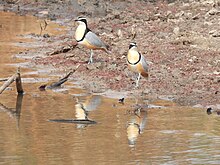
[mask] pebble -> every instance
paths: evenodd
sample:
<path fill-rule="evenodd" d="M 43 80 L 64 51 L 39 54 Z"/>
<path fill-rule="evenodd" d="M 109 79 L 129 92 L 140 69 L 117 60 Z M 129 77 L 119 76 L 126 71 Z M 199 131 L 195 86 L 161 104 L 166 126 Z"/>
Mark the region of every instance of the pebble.
<path fill-rule="evenodd" d="M 118 81 L 122 80 L 122 76 L 120 75 L 116 77 L 115 76 L 116 81 Z"/>
<path fill-rule="evenodd" d="M 192 17 L 193 20 L 195 20 L 199 19 L 200 13 L 197 14 Z"/>
<path fill-rule="evenodd" d="M 178 18 L 184 15 L 185 13 L 186 12 L 182 11 L 176 14 L 175 15 L 176 18 Z"/>
<path fill-rule="evenodd" d="M 220 32 L 216 30 L 212 30 L 208 33 L 213 37 L 220 37 Z"/>
<path fill-rule="evenodd" d="M 191 62 L 195 62 L 194 63 L 198 61 L 198 58 L 195 56 L 194 56 L 187 61 Z"/>
<path fill-rule="evenodd" d="M 180 29 L 179 27 L 174 27 L 173 32 L 175 35 L 179 35 Z"/>
<path fill-rule="evenodd" d="M 216 32 L 211 35 L 214 37 L 220 37 L 220 32 L 216 31 Z"/>
<path fill-rule="evenodd" d="M 113 14 L 115 19 L 120 19 L 121 13 L 120 12 L 115 10 L 116 11 L 113 11 L 112 15 Z"/>
<path fill-rule="evenodd" d="M 123 36 L 121 29 L 119 29 L 117 33 L 117 36 L 121 39 Z"/>
<path fill-rule="evenodd" d="M 50 13 L 46 10 L 44 10 L 37 13 L 40 13 L 38 14 L 44 15 L 48 15 Z"/>
<path fill-rule="evenodd" d="M 220 10 L 216 9 L 217 8 L 213 8 L 207 12 L 207 14 L 212 15 L 216 15 L 220 13 Z"/>
<path fill-rule="evenodd" d="M 44 39 L 45 38 L 49 38 L 51 36 L 47 33 L 45 34 L 43 34 Z"/>
<path fill-rule="evenodd" d="M 90 64 L 85 67 L 89 70 L 95 70 L 96 68 L 97 67 L 91 64 L 90 66 Z"/>

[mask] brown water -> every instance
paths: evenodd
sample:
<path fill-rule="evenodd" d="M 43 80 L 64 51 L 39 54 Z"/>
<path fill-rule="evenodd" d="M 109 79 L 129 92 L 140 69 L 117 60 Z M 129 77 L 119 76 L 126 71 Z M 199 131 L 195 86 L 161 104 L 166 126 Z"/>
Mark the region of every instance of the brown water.
<path fill-rule="evenodd" d="M 73 88 L 71 83 L 67 83 L 64 87 L 72 89 L 67 92 L 63 92 L 48 90 L 43 92 L 38 90 L 38 86 L 42 83 L 36 81 L 31 83 L 27 81 L 23 85 L 26 95 L 17 97 L 14 85 L 11 85 L 9 89 L 0 95 L 0 164 L 14 164 L 18 165 L 23 164 L 110 164 L 219 164 L 220 160 L 220 117 L 216 115 L 207 115 L 204 109 L 199 109 L 188 107 L 179 107 L 169 101 L 160 100 L 149 104 L 160 105 L 165 105 L 165 107 L 144 109 L 144 111 L 135 113 L 132 107 L 135 103 L 135 99 L 125 99 L 125 104 L 119 104 L 117 99 L 112 99 L 97 95 L 92 95 L 82 90 Z M 13 58 L 13 55 L 25 48 L 14 47 L 14 42 L 26 42 L 28 41 L 15 36 L 20 34 L 39 33 L 39 24 L 36 18 L 28 16 L 23 17 L 13 14 L 0 12 L 0 78 L 7 77 L 13 74 L 16 68 L 6 64 L 25 62 L 20 59 Z M 87 117 L 93 121 L 97 121 L 97 124 L 66 123 L 74 119 L 83 119 Z M 26 73 L 26 78 L 42 77 L 37 74 L 27 74 L 36 70 L 22 68 L 22 73 Z M 56 31 L 51 30 L 57 26 L 52 24 L 48 31 L 55 35 Z M 48 120 L 57 119 L 64 122 L 52 122 Z M 78 96 L 78 101 L 74 96 Z"/>

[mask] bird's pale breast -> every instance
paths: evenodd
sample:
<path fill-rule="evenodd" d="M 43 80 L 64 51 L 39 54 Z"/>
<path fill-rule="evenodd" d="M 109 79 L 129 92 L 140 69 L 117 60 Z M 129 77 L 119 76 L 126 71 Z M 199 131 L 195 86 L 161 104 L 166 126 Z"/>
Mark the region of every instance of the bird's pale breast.
<path fill-rule="evenodd" d="M 82 39 L 86 30 L 86 27 L 82 25 L 79 25 L 76 30 L 75 35 L 75 39 L 78 41 Z"/>
<path fill-rule="evenodd" d="M 136 63 L 139 59 L 139 53 L 135 51 L 129 51 L 127 56 L 127 60 L 131 63 Z"/>

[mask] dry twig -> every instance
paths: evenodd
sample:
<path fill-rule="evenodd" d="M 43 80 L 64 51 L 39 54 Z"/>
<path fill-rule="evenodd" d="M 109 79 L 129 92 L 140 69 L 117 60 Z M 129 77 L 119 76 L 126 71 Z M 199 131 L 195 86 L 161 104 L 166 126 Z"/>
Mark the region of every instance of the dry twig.
<path fill-rule="evenodd" d="M 21 94 L 25 91 L 23 91 L 21 79 L 20 74 L 20 68 L 18 68 L 16 73 L 9 78 L 7 80 L 0 88 L 0 94 L 11 84 L 15 81 L 16 81 L 16 83 L 17 93 Z"/>

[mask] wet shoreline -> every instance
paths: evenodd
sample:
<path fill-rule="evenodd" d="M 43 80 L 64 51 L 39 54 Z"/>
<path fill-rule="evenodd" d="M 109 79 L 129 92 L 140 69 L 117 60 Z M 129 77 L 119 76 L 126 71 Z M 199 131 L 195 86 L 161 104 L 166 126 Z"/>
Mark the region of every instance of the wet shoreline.
<path fill-rule="evenodd" d="M 25 35 L 22 37 L 34 39 L 33 48 L 36 43 L 36 48 L 19 53 L 18 57 L 31 59 L 32 65 L 44 67 L 48 65 L 55 69 L 59 74 L 64 75 L 79 64 L 82 64 L 81 69 L 72 76 L 73 80 L 77 82 L 81 88 L 85 89 L 93 93 L 104 93 L 110 91 L 116 91 L 116 93 L 127 93 L 128 97 L 151 98 L 151 100 L 155 100 L 159 98 L 172 98 L 173 101 L 181 105 L 185 105 L 199 107 L 218 106 L 219 102 L 219 79 L 217 65 L 211 64 L 215 61 L 208 61 L 208 65 L 197 54 L 202 52 L 199 49 L 195 50 L 189 45 L 180 45 L 171 40 L 168 42 L 164 40 L 164 34 L 172 35 L 170 26 L 172 22 L 165 23 L 161 22 L 161 18 L 156 18 L 147 22 L 152 29 L 147 28 L 153 33 L 148 32 L 149 40 L 153 38 L 152 34 L 156 34 L 154 38 L 157 37 L 163 41 L 164 45 L 161 45 L 161 49 L 156 48 L 157 39 L 150 44 L 140 45 L 141 37 L 138 33 L 137 41 L 140 46 L 140 50 L 152 64 L 150 67 L 151 76 L 149 80 L 140 79 L 141 88 L 134 89 L 132 74 L 127 68 L 125 60 L 127 44 L 129 43 L 129 38 L 122 42 L 125 36 L 130 33 L 129 28 L 127 32 L 117 18 L 112 22 L 106 23 L 105 19 L 111 16 L 116 16 L 121 12 L 120 18 L 128 19 L 130 15 L 124 16 L 124 13 L 119 9 L 114 12 L 108 14 L 103 18 L 98 18 L 99 22 L 98 24 L 95 19 L 89 18 L 91 28 L 99 32 L 104 40 L 111 45 L 113 54 L 109 56 L 104 53 L 97 51 L 95 53 L 95 63 L 91 65 L 87 65 L 89 51 L 81 47 L 76 47 L 67 52 L 62 52 L 54 55 L 50 55 L 51 52 L 64 49 L 62 48 L 75 45 L 73 37 L 74 31 L 76 26 L 73 22 L 69 22 L 65 19 L 60 16 L 57 21 L 65 25 L 66 29 L 66 33 L 56 36 L 49 35 L 47 39 L 44 31 L 40 37 L 34 33 Z M 150 4 L 149 11 L 161 7 L 161 15 L 167 7 L 169 11 L 174 7 L 165 3 L 163 7 L 158 4 L 154 5 Z M 154 30 L 155 23 L 167 28 L 163 35 Z M 218 49 L 209 53 L 213 55 L 212 59 L 218 62 L 217 57 Z M 169 56 L 173 52 L 181 53 L 179 57 Z M 122 40 L 118 35 L 118 30 L 122 30 Z M 43 15 L 36 15 L 42 18 L 49 15 L 44 13 Z M 36 8 L 36 13 L 42 13 L 40 8 Z M 208 70 L 198 69 L 205 66 Z M 124 23 L 126 28 L 130 23 Z M 139 31 L 143 32 L 140 25 Z M 174 5 L 180 5 L 177 1 Z M 134 5 L 131 3 L 128 9 Z M 207 11 L 211 7 L 207 5 Z M 181 42 L 177 38 L 175 42 Z M 177 10 L 176 15 L 181 11 Z M 115 46 L 119 46 L 119 51 Z M 143 6 L 146 4 L 140 2 Z M 175 18 L 177 21 L 181 18 Z M 111 26 L 117 26 L 117 29 Z M 194 54 L 188 55 L 189 52 Z M 184 15 L 181 19 L 185 19 Z M 131 20 L 131 24 L 135 20 Z M 205 55 L 209 52 L 205 51 Z M 161 53 L 165 54 L 166 58 Z M 24 44 L 23 47 L 28 46 Z M 172 20 L 169 16 L 168 19 Z M 22 10 L 18 12 L 22 13 Z M 113 31 L 112 35 L 110 31 Z M 140 24 L 140 22 L 135 23 Z"/>

